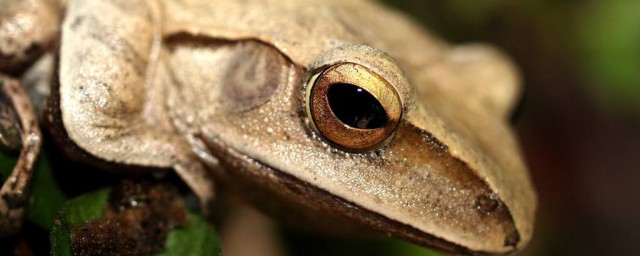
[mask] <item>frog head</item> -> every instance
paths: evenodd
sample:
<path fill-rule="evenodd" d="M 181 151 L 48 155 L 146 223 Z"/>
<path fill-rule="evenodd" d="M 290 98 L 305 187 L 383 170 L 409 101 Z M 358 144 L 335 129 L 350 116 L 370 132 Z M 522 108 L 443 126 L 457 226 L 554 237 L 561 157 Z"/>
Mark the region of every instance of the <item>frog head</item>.
<path fill-rule="evenodd" d="M 314 3 L 303 1 L 163 1 L 71 1 L 63 25 L 56 83 L 60 86 L 54 90 L 51 119 L 66 142 L 87 159 L 123 165 L 175 169 L 202 199 L 212 197 L 211 175 L 226 186 L 270 192 L 275 201 L 288 201 L 323 214 L 340 216 L 389 234 L 454 253 L 475 254 L 506 254 L 519 250 L 530 240 L 536 203 L 534 191 L 515 138 L 506 120 L 519 92 L 517 73 L 508 59 L 492 48 L 479 45 L 451 47 L 398 13 L 368 1 L 325 1 Z"/>

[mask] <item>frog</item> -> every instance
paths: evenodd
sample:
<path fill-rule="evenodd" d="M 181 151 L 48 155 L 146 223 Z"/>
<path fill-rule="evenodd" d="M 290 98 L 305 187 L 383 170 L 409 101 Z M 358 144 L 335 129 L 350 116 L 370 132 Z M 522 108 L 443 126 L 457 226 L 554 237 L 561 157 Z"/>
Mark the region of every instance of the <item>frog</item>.
<path fill-rule="evenodd" d="M 43 120 L 59 146 L 71 158 L 110 171 L 130 174 L 175 172 L 199 199 L 204 212 L 211 208 L 217 191 L 231 191 L 257 207 L 280 216 L 282 220 L 337 229 L 343 225 L 337 219 L 448 253 L 470 255 L 499 255 L 520 252 L 532 238 L 537 198 L 518 142 L 508 120 L 521 92 L 520 75 L 512 61 L 496 48 L 476 42 L 453 47 L 401 13 L 373 0 L 338 1 L 265 0 L 223 1 L 175 0 L 102 0 L 82 1 L 28 0 L 35 5 L 47 6 L 49 20 L 31 19 L 32 29 L 48 28 L 51 36 L 35 37 L 23 28 L 26 42 L 12 48 L 13 54 L 0 47 L 0 56 L 29 56 L 24 49 L 35 51 L 47 48 L 26 46 L 57 45 L 46 50 L 55 53 L 49 98 Z M 0 34 L 0 45 L 11 45 L 12 37 Z M 5 19 L 4 27 L 17 24 L 18 20 Z M 18 69 L 22 65 L 17 60 L 6 65 Z M 3 0 L 18 7 L 17 1 Z M 50 20 L 61 20 L 52 27 Z"/>

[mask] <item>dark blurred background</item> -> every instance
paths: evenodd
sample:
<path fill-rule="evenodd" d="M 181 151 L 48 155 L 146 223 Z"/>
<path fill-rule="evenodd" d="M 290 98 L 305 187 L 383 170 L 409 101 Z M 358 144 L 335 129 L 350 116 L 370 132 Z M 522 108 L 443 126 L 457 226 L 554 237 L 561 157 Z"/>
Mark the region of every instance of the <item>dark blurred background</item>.
<path fill-rule="evenodd" d="M 640 126 L 640 0 L 593 0 L 589 1 L 567 0 L 431 0 L 425 1 L 403 0 L 386 0 L 387 4 L 405 11 L 454 44 L 480 41 L 492 43 L 510 54 L 522 71 L 525 88 L 522 105 L 514 121 L 539 197 L 539 206 L 534 239 L 522 255 L 640 255 Z"/>

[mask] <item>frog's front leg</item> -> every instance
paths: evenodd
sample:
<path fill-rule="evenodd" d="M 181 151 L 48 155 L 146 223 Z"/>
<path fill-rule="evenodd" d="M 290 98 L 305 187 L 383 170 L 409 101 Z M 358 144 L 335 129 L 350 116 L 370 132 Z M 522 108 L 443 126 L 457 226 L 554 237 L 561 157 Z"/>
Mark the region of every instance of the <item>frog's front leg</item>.
<path fill-rule="evenodd" d="M 0 177 L 2 184 L 0 188 L 0 236 L 10 235 L 18 231 L 21 226 L 26 203 L 34 165 L 40 149 L 41 137 L 36 118 L 32 105 L 21 84 L 17 81 L 3 74 L 18 76 L 44 53 L 52 48 L 58 31 L 63 2 L 55 0 L 0 0 L 0 150 L 8 156 L 17 155 L 17 161 L 13 166 L 3 165 L 1 170 L 7 175 Z"/>
<path fill-rule="evenodd" d="M 16 80 L 0 75 L 0 150 L 5 151 L 9 154 L 13 152 L 20 152 L 17 162 L 7 177 L 0 177 L 0 181 L 5 182 L 0 188 L 0 237 L 17 232 L 21 226 L 24 208 L 28 197 L 28 192 L 34 164 L 40 150 L 41 136 L 32 107 L 28 98 L 21 86 Z M 2 168 L 12 168 L 9 166 L 2 166 Z"/>
<path fill-rule="evenodd" d="M 63 23 L 58 67 L 59 71 L 48 107 L 51 114 L 48 121 L 69 155 L 77 159 L 105 165 L 113 169 L 115 164 L 150 168 L 124 168 L 128 170 L 145 170 L 156 171 L 172 167 L 205 203 L 213 197 L 213 183 L 208 173 L 196 159 L 187 143 L 177 133 L 171 124 L 162 105 L 163 97 L 161 84 L 156 78 L 161 28 L 159 11 L 152 1 L 108 0 L 90 1 L 69 1 L 66 17 Z"/>

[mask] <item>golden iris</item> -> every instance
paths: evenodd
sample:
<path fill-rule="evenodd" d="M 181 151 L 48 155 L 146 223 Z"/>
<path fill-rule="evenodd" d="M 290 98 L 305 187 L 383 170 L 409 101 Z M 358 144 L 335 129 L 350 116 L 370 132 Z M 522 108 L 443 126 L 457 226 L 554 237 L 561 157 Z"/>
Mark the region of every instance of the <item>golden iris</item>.
<path fill-rule="evenodd" d="M 402 103 L 396 89 L 379 75 L 365 67 L 354 63 L 340 63 L 330 67 L 316 75 L 312 78 L 307 89 L 307 112 L 311 120 L 313 128 L 328 140 L 341 148 L 351 151 L 361 152 L 380 148 L 391 136 L 397 127 L 402 114 Z"/>

